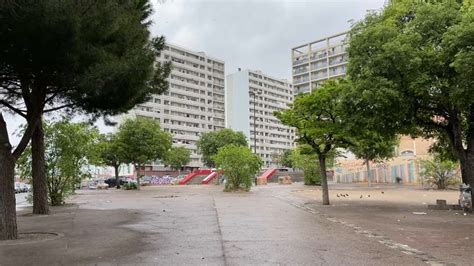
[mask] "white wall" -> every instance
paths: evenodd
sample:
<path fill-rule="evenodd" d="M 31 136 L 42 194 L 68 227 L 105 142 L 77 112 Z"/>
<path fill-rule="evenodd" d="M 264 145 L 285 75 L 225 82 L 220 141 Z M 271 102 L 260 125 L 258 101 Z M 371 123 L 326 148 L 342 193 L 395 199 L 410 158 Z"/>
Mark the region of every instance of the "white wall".
<path fill-rule="evenodd" d="M 225 107 L 226 105 L 226 128 L 230 128 L 236 131 L 240 131 L 244 133 L 248 140 L 250 139 L 250 125 L 249 120 L 250 116 L 249 103 L 249 75 L 248 71 L 240 71 L 233 74 L 228 75 L 226 78 Z"/>

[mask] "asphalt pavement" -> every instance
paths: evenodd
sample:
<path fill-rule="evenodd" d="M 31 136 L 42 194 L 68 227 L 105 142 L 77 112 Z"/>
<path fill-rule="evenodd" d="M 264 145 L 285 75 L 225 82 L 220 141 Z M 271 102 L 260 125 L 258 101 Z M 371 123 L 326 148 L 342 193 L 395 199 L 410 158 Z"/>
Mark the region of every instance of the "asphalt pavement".
<path fill-rule="evenodd" d="M 249 193 L 222 193 L 222 187 L 212 185 L 206 186 L 167 186 L 148 188 L 138 191 L 79 191 L 68 206 L 51 208 L 51 216 L 31 216 L 27 207 L 19 212 L 18 221 L 20 233 L 31 232 L 58 232 L 62 237 L 53 240 L 18 244 L 0 245 L 0 265 L 39 265 L 100 264 L 104 263 L 119 264 L 178 265 L 362 265 L 425 265 L 421 259 L 382 244 L 377 240 L 360 235 L 343 225 L 329 221 L 317 214 L 296 206 L 285 198 L 291 190 L 276 191 L 266 187 L 258 188 Z"/>
<path fill-rule="evenodd" d="M 17 208 L 20 207 L 25 207 L 29 205 L 29 204 L 26 199 L 28 193 L 18 193 L 15 195 Z"/>

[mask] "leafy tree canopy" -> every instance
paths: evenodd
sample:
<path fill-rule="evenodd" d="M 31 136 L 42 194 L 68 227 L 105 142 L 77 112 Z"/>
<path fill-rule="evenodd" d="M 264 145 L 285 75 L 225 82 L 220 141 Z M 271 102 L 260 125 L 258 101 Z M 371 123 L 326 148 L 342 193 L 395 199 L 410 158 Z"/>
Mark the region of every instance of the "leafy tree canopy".
<path fill-rule="evenodd" d="M 94 154 L 93 161 L 90 163 L 97 165 L 102 165 L 114 167 L 117 166 L 117 167 L 125 161 L 123 152 L 117 138 L 117 134 L 109 133 L 107 134 L 101 134 L 98 138 L 98 140 L 94 147 Z"/>
<path fill-rule="evenodd" d="M 383 131 L 410 134 L 416 136 L 435 137 L 449 144 L 461 163 L 463 181 L 474 184 L 474 50 L 472 45 L 474 41 L 474 9 L 472 1 L 417 1 L 402 0 L 391 2 L 383 11 L 370 13 L 365 19 L 355 24 L 350 34 L 348 73 L 353 81 L 359 97 L 356 99 L 355 112 L 361 112 Z"/>
<path fill-rule="evenodd" d="M 155 59 L 163 48 L 165 38 L 150 38 L 148 27 L 150 23 L 149 18 L 152 11 L 150 3 L 146 0 L 128 1 L 65 1 L 45 0 L 43 1 L 20 1 L 0 8 L 0 35 L 3 39 L 0 43 L 0 90 L 5 97 L 0 100 L 0 104 L 23 116 L 33 115 L 33 112 L 42 112 L 46 105 L 52 106 L 44 112 L 56 110 L 61 107 L 74 107 L 97 114 L 114 114 L 128 110 L 138 103 L 145 101 L 151 93 L 160 93 L 167 88 L 166 78 L 169 73 L 170 64 L 160 65 L 155 63 Z"/>
<path fill-rule="evenodd" d="M 188 149 L 184 147 L 172 147 L 166 154 L 163 160 L 164 163 L 174 169 L 179 169 L 187 164 L 191 161 L 190 154 L 191 156 L 191 151 Z"/>
<path fill-rule="evenodd" d="M 124 162 L 133 164 L 138 167 L 142 166 L 154 160 L 163 159 L 166 154 L 171 147 L 172 139 L 170 134 L 161 130 L 160 124 L 155 120 L 147 118 L 138 117 L 135 119 L 129 119 L 120 125 L 117 135 L 117 139 L 119 147 L 122 150 Z"/>
<path fill-rule="evenodd" d="M 329 205 L 329 198 L 326 171 L 326 161 L 327 157 L 330 152 L 335 152 L 336 148 L 347 147 L 350 143 L 350 137 L 346 134 L 345 125 L 343 120 L 344 116 L 342 105 L 342 97 L 346 91 L 350 89 L 350 84 L 345 80 L 329 80 L 323 84 L 323 86 L 312 91 L 311 93 L 298 96 L 290 108 L 281 112 L 275 112 L 275 115 L 283 124 L 297 128 L 297 142 L 301 144 L 306 144 L 318 157 L 320 166 L 321 180 L 323 191 L 323 204 Z"/>
<path fill-rule="evenodd" d="M 218 152 L 219 149 L 227 145 L 233 144 L 237 146 L 242 146 L 247 147 L 248 145 L 245 135 L 241 132 L 236 132 L 231 129 L 225 129 L 216 131 L 202 134 L 197 144 L 199 151 L 202 155 L 202 159 L 205 164 L 210 167 L 215 167 L 215 162 L 213 158 Z"/>

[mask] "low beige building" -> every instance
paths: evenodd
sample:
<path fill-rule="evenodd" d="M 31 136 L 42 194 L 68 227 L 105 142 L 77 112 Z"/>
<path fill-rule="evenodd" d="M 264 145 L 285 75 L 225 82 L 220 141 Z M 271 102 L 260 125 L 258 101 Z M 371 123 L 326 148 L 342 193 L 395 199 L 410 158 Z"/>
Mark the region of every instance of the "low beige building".
<path fill-rule="evenodd" d="M 396 150 L 398 156 L 384 162 L 378 163 L 371 162 L 371 181 L 374 183 L 395 183 L 397 178 L 400 177 L 403 183 L 410 183 L 417 184 L 422 183 L 419 173 L 420 172 L 419 159 L 426 159 L 430 157 L 429 151 L 429 147 L 434 143 L 434 139 L 426 139 L 418 138 L 414 139 L 407 136 L 402 136 L 399 145 Z M 363 160 L 353 159 L 338 159 L 334 171 L 334 181 L 342 183 L 361 182 L 368 182 L 366 166 Z"/>

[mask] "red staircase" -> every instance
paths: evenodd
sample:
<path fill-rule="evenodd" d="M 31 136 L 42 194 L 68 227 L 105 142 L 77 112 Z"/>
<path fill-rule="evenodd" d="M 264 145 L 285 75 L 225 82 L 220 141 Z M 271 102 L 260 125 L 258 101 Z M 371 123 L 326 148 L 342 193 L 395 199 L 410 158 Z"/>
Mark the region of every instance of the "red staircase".
<path fill-rule="evenodd" d="M 218 172 L 212 172 L 212 173 L 208 175 L 204 180 L 203 178 L 202 184 L 209 184 L 209 182 L 218 176 Z"/>
<path fill-rule="evenodd" d="M 213 172 L 212 171 L 211 169 L 205 169 L 201 170 L 196 170 L 191 173 L 187 175 L 180 181 L 179 182 L 180 185 L 184 185 L 185 184 L 193 178 L 197 176 L 205 175 L 209 175 Z"/>
<path fill-rule="evenodd" d="M 264 178 L 268 180 L 270 178 L 277 172 L 277 169 L 272 168 L 267 170 L 258 178 Z"/>

